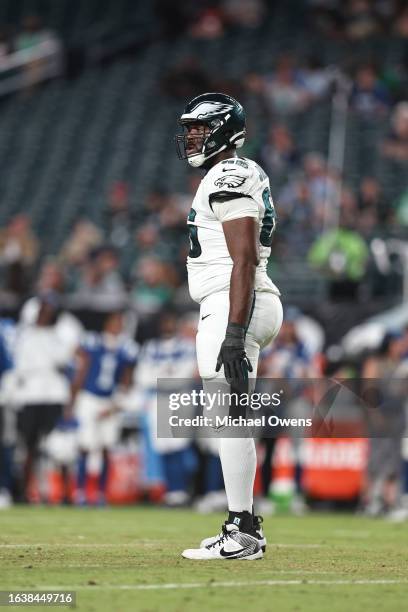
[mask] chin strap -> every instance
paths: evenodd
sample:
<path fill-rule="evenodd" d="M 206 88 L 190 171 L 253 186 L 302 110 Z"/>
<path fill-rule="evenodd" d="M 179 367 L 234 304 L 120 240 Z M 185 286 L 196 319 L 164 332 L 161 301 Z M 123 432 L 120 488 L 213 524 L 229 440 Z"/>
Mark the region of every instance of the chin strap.
<path fill-rule="evenodd" d="M 201 153 L 195 154 L 189 157 L 187 157 L 187 160 L 190 165 L 194 167 L 200 167 L 208 160 L 223 151 L 227 148 L 227 144 L 226 144 L 221 147 L 221 148 L 216 151 L 215 151 L 206 157 L 205 158 L 204 153 Z"/>

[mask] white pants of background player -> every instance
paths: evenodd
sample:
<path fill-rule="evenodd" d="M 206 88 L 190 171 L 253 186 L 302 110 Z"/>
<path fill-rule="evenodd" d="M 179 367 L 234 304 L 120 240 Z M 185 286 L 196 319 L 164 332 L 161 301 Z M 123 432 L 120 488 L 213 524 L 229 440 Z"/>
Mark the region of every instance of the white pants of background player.
<path fill-rule="evenodd" d="M 81 450 L 89 452 L 112 448 L 118 440 L 120 424 L 120 416 L 116 413 L 110 416 L 101 418 L 101 414 L 112 407 L 112 399 L 100 397 L 85 391 L 81 391 L 78 395 L 75 407 L 75 413 L 79 422 L 78 439 L 78 444 Z"/>
<path fill-rule="evenodd" d="M 256 453 L 254 440 L 250 437 L 244 438 L 220 437 L 218 441 L 221 461 L 229 510 L 236 512 L 248 511 L 252 513 L 253 497 L 253 490 L 256 468 Z M 215 369 L 218 354 L 225 335 L 229 313 L 229 292 L 221 292 L 210 295 L 200 303 L 200 318 L 196 341 L 198 366 L 204 389 L 214 390 L 214 383 L 218 379 L 222 380 L 224 376 L 223 368 L 216 374 Z M 276 337 L 281 327 L 283 315 L 281 302 L 278 296 L 272 293 L 264 292 L 255 292 L 255 303 L 245 341 L 245 349 L 254 371 L 248 375 L 252 378 L 256 378 L 257 367 L 260 350 Z"/>

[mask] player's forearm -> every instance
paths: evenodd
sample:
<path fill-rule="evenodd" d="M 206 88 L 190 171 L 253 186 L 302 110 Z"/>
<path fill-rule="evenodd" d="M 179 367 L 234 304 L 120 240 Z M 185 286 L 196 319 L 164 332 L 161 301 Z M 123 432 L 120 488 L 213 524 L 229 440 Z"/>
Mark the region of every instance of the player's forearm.
<path fill-rule="evenodd" d="M 68 404 L 71 407 L 75 406 L 74 405 L 79 392 L 82 388 L 84 380 L 82 379 L 77 378 L 71 383 L 70 392 L 70 398 Z"/>
<path fill-rule="evenodd" d="M 248 260 L 244 262 L 235 262 L 233 266 L 230 283 L 230 309 L 228 322 L 237 324 L 246 327 L 248 323 L 251 308 L 252 304 L 255 279 L 256 265 Z"/>

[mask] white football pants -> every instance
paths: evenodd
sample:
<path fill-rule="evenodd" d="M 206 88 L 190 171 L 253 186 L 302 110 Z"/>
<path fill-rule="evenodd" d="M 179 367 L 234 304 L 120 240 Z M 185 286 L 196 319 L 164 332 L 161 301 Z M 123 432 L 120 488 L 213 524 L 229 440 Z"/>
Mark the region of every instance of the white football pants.
<path fill-rule="evenodd" d="M 215 437 L 214 442 L 218 447 L 222 467 L 229 510 L 235 512 L 252 511 L 253 499 L 253 490 L 256 468 L 256 453 L 254 440 L 250 437 L 223 437 L 220 431 L 220 437 Z M 223 368 L 217 373 L 215 369 L 218 354 L 225 335 L 229 313 L 229 292 L 221 292 L 210 295 L 200 303 L 200 318 L 196 341 L 198 367 L 203 383 L 204 390 L 213 391 L 216 380 L 224 378 Z M 281 327 L 283 315 L 281 302 L 277 295 L 265 292 L 255 292 L 255 301 L 245 340 L 245 349 L 254 371 L 249 374 L 250 378 L 256 378 L 257 367 L 260 350 L 276 337 Z"/>

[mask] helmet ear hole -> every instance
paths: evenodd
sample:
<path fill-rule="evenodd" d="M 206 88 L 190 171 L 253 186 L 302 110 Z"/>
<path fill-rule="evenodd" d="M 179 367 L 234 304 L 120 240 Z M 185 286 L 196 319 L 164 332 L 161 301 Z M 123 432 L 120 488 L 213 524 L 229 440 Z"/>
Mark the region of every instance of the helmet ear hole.
<path fill-rule="evenodd" d="M 218 119 L 214 119 L 209 122 L 209 125 L 211 129 L 214 129 L 220 126 L 222 122 L 221 121 L 221 120 L 217 118 Z"/>

